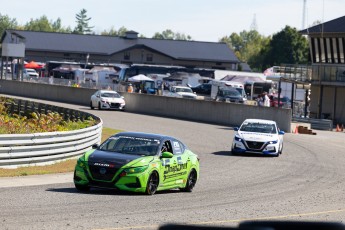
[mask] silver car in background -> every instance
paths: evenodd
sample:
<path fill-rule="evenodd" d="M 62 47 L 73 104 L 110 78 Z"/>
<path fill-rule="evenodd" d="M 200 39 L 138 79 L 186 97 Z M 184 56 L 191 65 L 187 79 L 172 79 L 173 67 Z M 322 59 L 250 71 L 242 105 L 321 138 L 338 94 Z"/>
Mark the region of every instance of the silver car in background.
<path fill-rule="evenodd" d="M 125 108 L 125 102 L 124 97 L 119 94 L 115 91 L 109 90 L 98 90 L 98 91 L 94 93 L 91 97 L 90 102 L 90 108 L 93 109 L 96 107 L 100 110 L 105 109 L 113 109 L 124 110 Z"/>

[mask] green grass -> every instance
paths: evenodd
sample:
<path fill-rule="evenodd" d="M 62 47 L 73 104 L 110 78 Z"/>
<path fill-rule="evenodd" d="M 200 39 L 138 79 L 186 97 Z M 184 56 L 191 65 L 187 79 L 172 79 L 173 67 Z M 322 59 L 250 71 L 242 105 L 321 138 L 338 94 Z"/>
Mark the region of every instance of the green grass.
<path fill-rule="evenodd" d="M 74 170 L 77 159 L 70 159 L 61 162 L 50 165 L 40 166 L 36 166 L 20 167 L 16 169 L 6 169 L 0 168 L 0 177 L 8 177 L 21 176 L 36 175 L 49 174 L 58 173 L 73 172 Z M 112 135 L 116 133 L 121 132 L 121 130 L 119 130 L 103 127 L 102 132 L 102 142 Z"/>

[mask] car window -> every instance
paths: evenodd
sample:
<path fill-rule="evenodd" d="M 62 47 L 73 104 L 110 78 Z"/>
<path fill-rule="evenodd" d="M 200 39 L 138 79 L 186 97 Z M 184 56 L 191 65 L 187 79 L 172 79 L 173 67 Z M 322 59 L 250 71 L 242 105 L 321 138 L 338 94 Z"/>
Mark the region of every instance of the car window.
<path fill-rule="evenodd" d="M 172 141 L 173 145 L 174 155 L 181 155 L 184 151 L 184 145 L 180 142 L 176 140 L 174 140 Z"/>
<path fill-rule="evenodd" d="M 225 96 L 241 96 L 239 92 L 236 90 L 222 90 L 222 94 Z"/>
<path fill-rule="evenodd" d="M 240 126 L 240 131 L 249 132 L 256 132 L 263 133 L 276 134 L 277 132 L 276 126 L 274 124 L 256 123 L 249 122 L 247 123 L 243 123 L 241 127 Z"/>
<path fill-rule="evenodd" d="M 162 146 L 160 152 L 161 150 L 161 153 L 165 152 L 169 152 L 174 154 L 172 146 L 170 141 L 168 139 L 166 142 L 165 140 Z"/>
<path fill-rule="evenodd" d="M 101 97 L 112 98 L 120 98 L 120 95 L 117 93 L 105 92 L 107 93 L 101 93 Z"/>
<path fill-rule="evenodd" d="M 114 136 L 116 137 L 111 137 L 102 144 L 99 148 L 99 149 L 104 151 L 121 153 L 126 154 L 137 155 L 152 156 L 157 155 L 158 148 L 160 144 L 160 141 L 155 139 L 149 138 L 140 137 L 126 136 Z"/>

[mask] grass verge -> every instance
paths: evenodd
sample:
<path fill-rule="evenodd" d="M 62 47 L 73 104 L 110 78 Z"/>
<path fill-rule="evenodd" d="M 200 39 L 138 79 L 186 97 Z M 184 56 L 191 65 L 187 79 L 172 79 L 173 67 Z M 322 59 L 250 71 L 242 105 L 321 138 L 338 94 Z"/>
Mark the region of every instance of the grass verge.
<path fill-rule="evenodd" d="M 73 172 L 74 170 L 77 159 L 71 159 L 69 160 L 68 160 L 57 163 L 50 165 L 40 166 L 36 166 L 20 167 L 16 169 L 4 169 L 0 168 L 0 177 L 8 177 L 21 176 L 34 175 L 49 174 L 58 173 Z M 121 130 L 118 130 L 104 127 L 102 130 L 102 142 L 112 135 L 116 133 L 121 132 Z"/>

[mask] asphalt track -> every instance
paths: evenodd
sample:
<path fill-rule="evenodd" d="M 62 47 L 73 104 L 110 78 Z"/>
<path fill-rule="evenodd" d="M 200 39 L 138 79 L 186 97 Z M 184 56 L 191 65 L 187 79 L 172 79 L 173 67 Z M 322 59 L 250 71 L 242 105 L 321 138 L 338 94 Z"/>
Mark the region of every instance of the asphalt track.
<path fill-rule="evenodd" d="M 257 156 L 232 156 L 229 151 L 233 135 L 232 127 L 186 121 L 115 111 L 91 111 L 88 107 L 50 103 L 92 112 L 102 118 L 106 127 L 130 131 L 138 131 L 168 134 L 180 139 L 192 150 L 200 156 L 201 170 L 200 179 L 192 193 L 184 193 L 174 190 L 158 193 L 153 196 L 95 189 L 87 193 L 80 193 L 76 191 L 72 182 L 72 174 L 8 179 L 4 178 L 0 179 L 0 229 L 156 229 L 159 225 L 167 223 L 183 223 L 227 226 L 235 226 L 243 220 L 304 220 L 345 222 L 345 216 L 345 140 L 345 133 L 318 131 L 316 136 L 297 134 L 285 134 L 283 155 L 277 158 Z"/>

